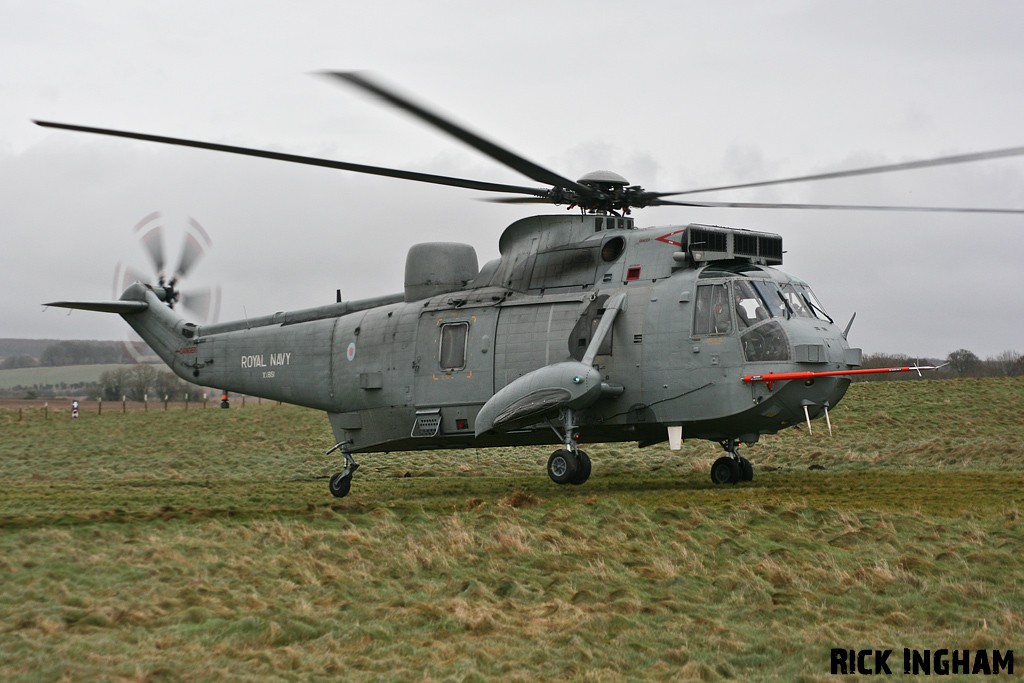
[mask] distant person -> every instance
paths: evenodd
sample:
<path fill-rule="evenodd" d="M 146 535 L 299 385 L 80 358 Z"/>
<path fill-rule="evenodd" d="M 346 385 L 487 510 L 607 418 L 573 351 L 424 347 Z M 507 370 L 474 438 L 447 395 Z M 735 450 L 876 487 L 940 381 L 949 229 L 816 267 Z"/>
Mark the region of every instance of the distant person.
<path fill-rule="evenodd" d="M 72 407 L 72 416 L 71 414 L 72 419 L 77 419 L 79 416 L 79 403 L 77 400 L 73 400 Z"/>

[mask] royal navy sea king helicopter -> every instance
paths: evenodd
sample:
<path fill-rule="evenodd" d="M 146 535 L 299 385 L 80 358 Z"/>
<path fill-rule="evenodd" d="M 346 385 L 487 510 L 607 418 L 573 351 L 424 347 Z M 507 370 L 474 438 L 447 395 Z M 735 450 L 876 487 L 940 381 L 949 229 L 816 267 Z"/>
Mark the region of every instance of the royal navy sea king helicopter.
<path fill-rule="evenodd" d="M 839 327 L 806 283 L 775 268 L 783 263 L 782 238 L 776 234 L 703 224 L 638 229 L 631 211 L 656 206 L 834 209 L 1022 213 L 1019 209 L 784 204 L 669 200 L 670 196 L 863 175 L 1021 155 L 1022 147 L 799 177 L 665 193 L 647 191 L 613 172 L 597 171 L 572 181 L 477 135 L 359 72 L 324 74 L 376 96 L 527 176 L 543 187 L 517 186 L 406 171 L 176 138 L 41 121 L 43 126 L 233 153 L 511 195 L 491 201 L 563 205 L 580 211 L 524 218 L 507 227 L 499 239 L 500 257 L 479 267 L 473 246 L 446 242 L 417 244 L 408 249 L 404 292 L 237 321 L 198 325 L 176 312 L 176 280 L 130 284 L 117 301 L 55 302 L 47 305 L 120 314 L 178 376 L 190 382 L 326 411 L 330 422 L 344 466 L 328 483 L 333 496 L 347 496 L 357 464 L 353 454 L 407 450 L 555 444 L 546 472 L 558 484 L 583 484 L 591 474 L 591 462 L 580 443 L 636 441 L 641 447 L 666 441 L 676 450 L 683 438 L 718 441 L 726 452 L 710 469 L 715 484 L 752 480 L 752 464 L 738 453 L 740 445 L 827 414 L 843 397 L 855 373 L 916 371 L 923 368 L 860 369 L 862 353 L 846 341 L 851 324 Z"/>

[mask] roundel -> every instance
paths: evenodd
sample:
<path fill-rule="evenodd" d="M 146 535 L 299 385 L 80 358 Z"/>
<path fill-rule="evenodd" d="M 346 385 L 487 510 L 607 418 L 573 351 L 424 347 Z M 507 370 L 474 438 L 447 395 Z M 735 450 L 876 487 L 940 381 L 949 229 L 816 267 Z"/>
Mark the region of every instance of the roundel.
<path fill-rule="evenodd" d="M 354 342 L 352 342 L 347 346 L 346 356 L 349 361 L 353 361 L 356 353 L 356 346 Z"/>

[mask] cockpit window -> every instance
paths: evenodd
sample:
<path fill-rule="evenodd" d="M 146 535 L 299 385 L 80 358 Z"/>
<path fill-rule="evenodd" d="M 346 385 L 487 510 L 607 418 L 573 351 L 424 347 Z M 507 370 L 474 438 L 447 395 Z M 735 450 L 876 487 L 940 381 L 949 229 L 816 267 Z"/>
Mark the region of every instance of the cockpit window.
<path fill-rule="evenodd" d="M 794 315 L 798 317 L 808 318 L 812 318 L 816 317 L 812 310 L 811 306 L 804 296 L 804 289 L 799 285 L 791 282 L 783 285 L 782 291 Z"/>
<path fill-rule="evenodd" d="M 810 306 L 813 313 L 817 318 L 831 322 L 833 322 L 830 316 L 825 311 L 819 301 L 809 287 L 805 283 L 797 286 L 802 292 L 805 302 Z"/>
<path fill-rule="evenodd" d="M 756 290 L 752 282 L 745 280 L 735 280 L 734 285 L 734 298 L 736 315 L 740 330 L 770 318 L 771 314 L 763 298 Z"/>
<path fill-rule="evenodd" d="M 832 322 L 832 320 L 824 310 L 820 303 L 807 285 L 799 282 L 791 282 L 783 285 L 782 290 L 794 314 L 799 317 L 812 318 Z"/>
<path fill-rule="evenodd" d="M 752 281 L 751 283 L 758 293 L 771 317 L 788 317 L 788 312 L 782 298 L 782 294 L 777 285 L 773 282 L 759 281 Z"/>
<path fill-rule="evenodd" d="M 748 330 L 741 335 L 741 343 L 745 358 L 748 362 L 785 361 L 790 359 L 790 347 L 788 339 L 780 323 L 775 320 L 764 325 Z"/>
<path fill-rule="evenodd" d="M 693 332 L 694 336 L 718 334 L 729 334 L 732 330 L 728 289 L 727 284 L 716 284 L 712 285 L 698 285 L 697 292 Z"/>

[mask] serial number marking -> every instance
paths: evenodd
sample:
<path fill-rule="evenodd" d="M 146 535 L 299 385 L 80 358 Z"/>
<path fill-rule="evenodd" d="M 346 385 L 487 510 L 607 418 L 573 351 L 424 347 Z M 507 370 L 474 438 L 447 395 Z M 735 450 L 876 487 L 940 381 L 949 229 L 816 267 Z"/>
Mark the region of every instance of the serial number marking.
<path fill-rule="evenodd" d="M 264 371 L 262 374 L 263 378 L 274 378 L 275 376 L 275 371 Z"/>

